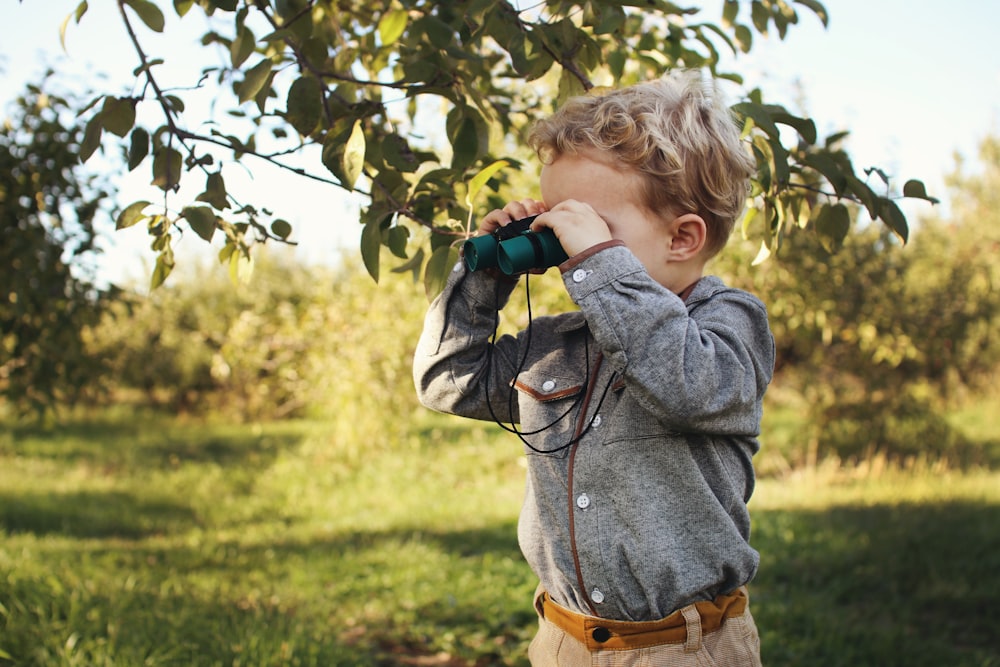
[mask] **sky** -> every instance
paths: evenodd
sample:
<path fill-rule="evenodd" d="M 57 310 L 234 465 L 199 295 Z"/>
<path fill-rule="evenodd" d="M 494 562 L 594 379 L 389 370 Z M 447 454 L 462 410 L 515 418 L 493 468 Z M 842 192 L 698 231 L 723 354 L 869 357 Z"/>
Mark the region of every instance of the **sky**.
<path fill-rule="evenodd" d="M 827 29 L 809 10 L 799 5 L 800 24 L 791 28 L 785 39 L 756 37 L 752 53 L 735 61 L 731 67 L 745 78 L 746 88 L 761 87 L 766 101 L 803 111 L 814 119 L 822 135 L 849 130 L 848 148 L 857 170 L 878 165 L 900 185 L 909 178 L 923 179 L 931 194 L 943 199 L 937 210 L 947 214 L 948 199 L 943 177 L 954 170 L 956 153 L 974 166 L 979 143 L 987 135 L 1000 133 L 1000 60 L 994 51 L 1000 19 L 1000 3 L 995 0 L 950 0 L 946 3 L 923 0 L 825 0 L 830 17 Z M 110 92 L 119 92 L 138 62 L 119 23 L 102 27 L 115 19 L 113 0 L 93 0 L 80 25 L 69 24 L 64 52 L 59 40 L 59 26 L 80 0 L 0 0 L 0 108 L 21 92 L 26 81 L 35 80 L 48 64 L 85 79 L 106 76 Z M 253 194 L 254 204 L 279 210 L 295 227 L 296 255 L 308 262 L 334 261 L 345 246 L 353 250 L 359 233 L 357 200 L 349 200 L 336 187 L 308 182 L 284 172 L 255 166 L 253 174 L 240 183 L 226 181 L 231 188 Z M 108 280 L 146 280 L 155 257 L 144 230 L 140 226 L 107 235 L 101 265 Z M 165 35 L 142 37 L 151 57 L 162 55 L 183 76 L 185 67 L 196 73 L 206 64 L 193 59 L 206 53 L 195 44 L 204 30 L 204 22 L 177 19 L 168 8 Z M 158 194 L 148 186 L 148 169 L 142 166 L 137 172 L 115 176 L 123 205 L 137 199 L 157 200 Z M 720 15 L 721 0 L 708 0 L 697 19 L 715 22 Z M 904 204 L 905 212 L 915 219 L 935 210 L 924 201 Z M 188 246 L 206 245 L 191 233 L 176 250 L 182 258 Z"/>

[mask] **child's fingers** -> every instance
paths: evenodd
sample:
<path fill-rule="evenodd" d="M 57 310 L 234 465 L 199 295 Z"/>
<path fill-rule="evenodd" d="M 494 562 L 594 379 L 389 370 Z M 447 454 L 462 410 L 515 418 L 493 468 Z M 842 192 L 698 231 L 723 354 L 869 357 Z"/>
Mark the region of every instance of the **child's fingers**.
<path fill-rule="evenodd" d="M 516 220 L 531 216 L 538 215 L 546 211 L 544 203 L 533 199 L 523 199 L 510 202 L 502 209 L 494 209 L 481 219 L 478 231 L 483 234 L 488 234 L 493 232 L 498 228 Z"/>
<path fill-rule="evenodd" d="M 511 221 L 539 214 L 545 211 L 544 203 L 531 199 L 523 199 L 510 202 L 504 207 L 504 211 L 508 213 L 511 217 Z"/>

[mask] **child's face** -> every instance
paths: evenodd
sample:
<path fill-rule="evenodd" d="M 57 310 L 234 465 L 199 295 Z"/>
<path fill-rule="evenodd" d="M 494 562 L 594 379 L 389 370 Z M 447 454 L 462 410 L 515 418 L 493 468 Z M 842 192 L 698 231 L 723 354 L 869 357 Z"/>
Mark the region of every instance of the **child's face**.
<path fill-rule="evenodd" d="M 640 177 L 630 169 L 585 153 L 563 155 L 543 167 L 540 178 L 541 192 L 546 208 L 550 211 L 562 202 L 574 200 L 590 205 L 610 231 L 611 237 L 622 241 L 639 259 L 653 278 L 669 288 L 673 288 L 667 267 L 671 237 L 668 224 L 669 216 L 659 217 L 641 204 L 639 192 Z"/>

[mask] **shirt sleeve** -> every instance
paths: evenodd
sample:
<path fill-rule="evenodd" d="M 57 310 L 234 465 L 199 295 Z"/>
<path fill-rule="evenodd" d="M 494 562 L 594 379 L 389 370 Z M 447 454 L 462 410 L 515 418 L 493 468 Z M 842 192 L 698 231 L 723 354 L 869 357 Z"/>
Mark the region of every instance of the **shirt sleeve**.
<path fill-rule="evenodd" d="M 431 304 L 425 317 L 424 326 L 414 354 L 413 375 L 418 398 L 424 406 L 438 411 L 477 419 L 518 423 L 517 402 L 511 398 L 510 380 L 514 376 L 519 342 L 518 337 L 506 335 L 491 343 L 496 326 L 497 313 L 509 299 L 517 281 L 494 277 L 484 272 L 470 272 L 460 263 L 455 266 L 442 292 Z"/>
<path fill-rule="evenodd" d="M 564 269 L 563 278 L 570 295 L 580 307 L 604 356 L 619 371 L 644 408 L 668 427 L 679 431 L 756 436 L 759 432 L 762 398 L 773 372 L 774 345 L 763 303 L 749 293 L 724 286 L 717 278 L 704 278 L 686 304 L 675 294 L 654 281 L 633 253 L 623 246 L 609 246 Z"/>

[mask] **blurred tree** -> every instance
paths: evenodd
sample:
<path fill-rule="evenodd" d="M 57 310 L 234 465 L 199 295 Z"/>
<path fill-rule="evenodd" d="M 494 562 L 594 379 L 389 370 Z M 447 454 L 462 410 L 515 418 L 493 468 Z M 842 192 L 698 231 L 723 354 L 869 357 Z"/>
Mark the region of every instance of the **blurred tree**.
<path fill-rule="evenodd" d="M 83 133 L 72 114 L 73 101 L 49 92 L 49 77 L 40 85 L 31 87 L 8 108 L 9 115 L 0 126 L 0 395 L 19 410 L 40 409 L 76 398 L 98 370 L 97 361 L 84 353 L 80 331 L 96 320 L 105 300 L 113 294 L 114 288 L 97 289 L 83 259 L 95 256 L 95 218 L 106 194 L 97 181 L 82 170 L 78 155 Z"/>
<path fill-rule="evenodd" d="M 265 252 L 255 270 L 253 290 L 233 290 L 226 279 L 201 267 L 195 272 L 186 271 L 176 280 L 146 297 L 114 304 L 98 325 L 87 331 L 88 350 L 108 360 L 108 371 L 102 375 L 107 393 L 116 403 L 131 402 L 197 415 L 210 414 L 236 420 L 278 419 L 289 417 L 340 417 L 357 412 L 400 415 L 419 408 L 411 380 L 411 356 L 426 307 L 419 285 L 404 280 L 377 287 L 356 261 L 337 269 L 297 266 L 288 258 Z M 345 439 L 354 419 L 336 419 Z M 357 428 L 371 426 L 360 419 Z"/>
<path fill-rule="evenodd" d="M 818 0 L 725 0 L 719 22 L 703 22 L 698 8 L 684 8 L 663 0 L 628 2 L 546 0 L 528 5 L 507 1 L 174 0 L 171 7 L 179 18 L 202 12 L 211 19 L 201 45 L 221 51 L 225 60 L 192 75 L 189 85 L 167 90 L 158 77 L 158 67 L 172 55 L 147 54 L 140 29 L 164 32 L 167 24 L 161 1 L 117 0 L 122 22 L 137 54 L 136 85 L 129 95 L 104 94 L 91 104 L 79 156 L 85 161 L 99 149 L 106 134 L 117 138 L 131 169 L 148 164 L 154 181 L 166 194 L 175 191 L 182 179 L 204 178 L 204 191 L 192 202 L 173 208 L 134 201 L 118 215 L 118 227 L 146 224 L 158 255 L 151 283 L 159 286 L 174 267 L 173 235 L 187 227 L 208 242 L 219 232 L 226 242 L 219 257 L 236 273 L 252 259 L 252 246 L 269 239 L 290 240 L 289 223 L 247 202 L 237 202 L 227 189 L 223 164 L 258 158 L 367 197 L 362 214 L 361 256 L 369 273 L 378 281 L 385 246 L 398 259 L 396 269 L 423 276 L 429 293 L 436 291 L 455 258 L 454 242 L 473 231 L 473 208 L 480 190 L 498 191 L 517 165 L 525 127 L 567 97 L 603 85 L 628 84 L 679 67 L 707 69 L 714 75 L 741 83 L 739 75 L 720 71 L 720 48 L 737 55 L 750 51 L 756 34 L 784 36 L 798 21 L 801 7 L 827 23 L 826 10 Z M 878 168 L 859 175 L 838 142 L 842 135 L 821 139 L 812 120 L 764 102 L 759 91 L 749 91 L 733 109 L 742 120 L 759 167 L 745 229 L 767 251 L 775 251 L 788 231 L 807 226 L 832 246 L 841 242 L 851 227 L 843 200 L 858 202 L 904 241 L 908 224 L 894 200 L 901 195 L 929 199 L 920 181 L 896 185 Z M 184 113 L 189 94 L 211 86 L 216 106 L 227 113 L 226 121 L 186 123 Z M 154 105 L 160 120 L 148 127 L 136 119 L 139 105 Z M 290 158 L 313 148 L 316 166 L 305 170 Z M 80 23 L 89 6 L 84 0 L 63 24 Z"/>
<path fill-rule="evenodd" d="M 987 138 L 980 147 L 981 168 L 968 175 L 959 169 L 948 179 L 954 203 L 951 219 L 923 218 L 905 252 L 896 239 L 883 228 L 867 225 L 845 238 L 840 252 L 832 253 L 816 235 L 800 234 L 788 239 L 780 261 L 753 268 L 745 261 L 753 249 L 744 245 L 742 259 L 735 253 L 719 259 L 716 270 L 733 275 L 732 281 L 757 293 L 767 302 L 778 351 L 778 384 L 801 393 L 811 412 L 812 436 L 821 452 L 855 457 L 877 451 L 893 455 L 954 454 L 959 440 L 942 415 L 952 397 L 991 386 L 1000 362 L 1000 245 L 1000 138 Z"/>

